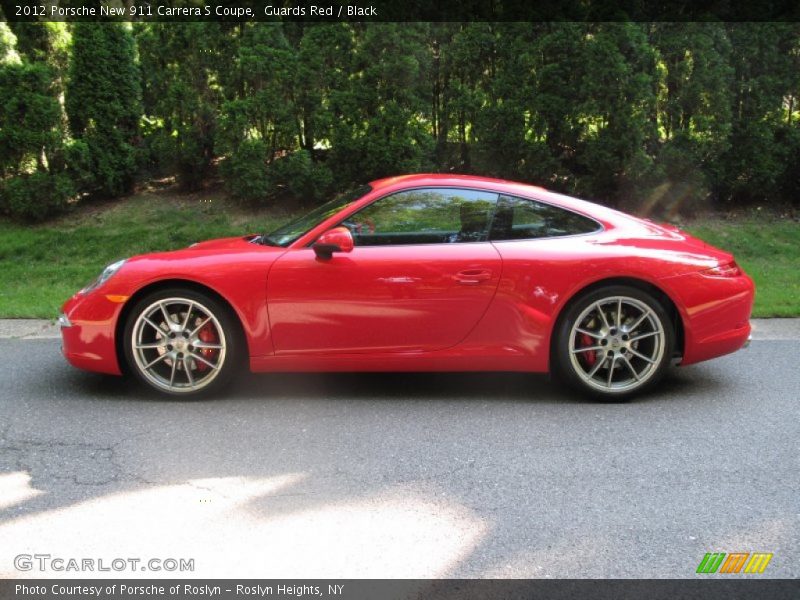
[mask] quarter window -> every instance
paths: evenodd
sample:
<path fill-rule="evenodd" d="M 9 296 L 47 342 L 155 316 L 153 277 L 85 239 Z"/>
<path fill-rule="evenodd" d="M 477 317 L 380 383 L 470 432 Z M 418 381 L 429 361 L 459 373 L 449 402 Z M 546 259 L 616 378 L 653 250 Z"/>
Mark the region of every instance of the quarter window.
<path fill-rule="evenodd" d="M 531 239 L 566 236 L 590 233 L 598 231 L 601 227 L 598 223 L 591 219 L 570 211 L 532 200 L 503 195 L 498 200 L 496 213 L 492 224 L 491 235 L 491 241 Z"/>
<path fill-rule="evenodd" d="M 352 233 L 356 246 L 458 243 L 487 241 L 498 194 L 474 190 L 443 188 L 425 188 L 399 192 L 380 199 L 342 222 Z"/>

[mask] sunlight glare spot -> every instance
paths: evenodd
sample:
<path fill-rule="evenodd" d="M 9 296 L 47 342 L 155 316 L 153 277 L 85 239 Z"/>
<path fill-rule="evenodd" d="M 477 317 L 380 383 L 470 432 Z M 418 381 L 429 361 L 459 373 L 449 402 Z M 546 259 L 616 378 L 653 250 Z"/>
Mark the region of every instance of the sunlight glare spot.
<path fill-rule="evenodd" d="M 54 556 L 112 560 L 119 557 L 195 559 L 195 572 L 124 572 L 124 577 L 270 577 L 423 578 L 447 576 L 485 537 L 489 526 L 465 507 L 419 488 L 403 486 L 332 500 L 308 487 L 308 474 L 288 474 L 269 478 L 212 478 L 107 495 L 69 506 L 20 517 L 0 525 L 0 577 L 19 576 L 12 568 L 14 556 L 21 553 L 48 553 Z M 36 572 L 25 575 L 37 577 L 82 577 L 81 572 Z M 121 576 L 113 571 L 92 573 L 92 578 Z M 290 489 L 303 482 L 302 489 Z"/>
<path fill-rule="evenodd" d="M 31 476 L 24 472 L 20 471 L 10 473 L 0 474 L 0 509 L 5 509 L 17 504 L 20 504 L 33 498 L 43 493 L 42 491 L 35 489 L 31 487 Z"/>

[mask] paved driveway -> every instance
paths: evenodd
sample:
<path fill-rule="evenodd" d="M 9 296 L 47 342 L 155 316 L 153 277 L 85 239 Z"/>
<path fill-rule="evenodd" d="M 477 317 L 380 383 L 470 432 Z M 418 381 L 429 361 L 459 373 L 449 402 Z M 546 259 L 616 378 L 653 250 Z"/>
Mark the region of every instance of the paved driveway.
<path fill-rule="evenodd" d="M 0 339 L 0 576 L 80 576 L 88 573 L 16 571 L 13 562 L 18 554 L 48 553 L 53 557 L 103 559 L 194 559 L 194 577 L 691 577 L 705 552 L 763 551 L 775 553 L 765 576 L 800 577 L 800 381 L 795 320 L 763 325 L 750 348 L 715 361 L 675 370 L 654 394 L 628 404 L 592 404 L 570 395 L 541 377 L 522 375 L 296 375 L 247 377 L 224 399 L 196 402 L 162 400 L 122 380 L 78 372 L 62 361 L 56 339 Z M 151 577 L 180 575 L 143 570 L 121 574 Z"/>

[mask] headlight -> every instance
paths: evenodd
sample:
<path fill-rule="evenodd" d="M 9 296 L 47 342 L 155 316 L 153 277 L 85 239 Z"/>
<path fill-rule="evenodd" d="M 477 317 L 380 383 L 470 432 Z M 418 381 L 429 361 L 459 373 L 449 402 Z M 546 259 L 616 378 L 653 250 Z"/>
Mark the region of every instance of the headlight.
<path fill-rule="evenodd" d="M 99 287 L 107 281 L 123 266 L 127 259 L 122 259 L 107 266 L 98 277 L 97 279 L 82 290 L 83 293 L 87 293 Z"/>

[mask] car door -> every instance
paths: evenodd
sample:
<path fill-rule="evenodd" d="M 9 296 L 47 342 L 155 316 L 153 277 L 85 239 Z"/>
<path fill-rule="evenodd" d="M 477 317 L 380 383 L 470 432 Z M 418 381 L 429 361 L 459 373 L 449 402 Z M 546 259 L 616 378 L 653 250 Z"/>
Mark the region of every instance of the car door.
<path fill-rule="evenodd" d="M 487 239 L 498 195 L 483 191 L 448 188 L 423 188 L 403 191 L 383 197 L 347 218 L 343 223 L 352 233 L 355 246 L 350 253 L 335 253 L 328 259 L 318 258 L 312 248 L 289 249 L 272 267 L 268 281 L 268 305 L 273 342 L 277 354 L 317 353 L 410 352 L 434 351 L 455 346 L 474 328 L 490 304 L 500 279 L 502 263 L 498 252 Z"/>

